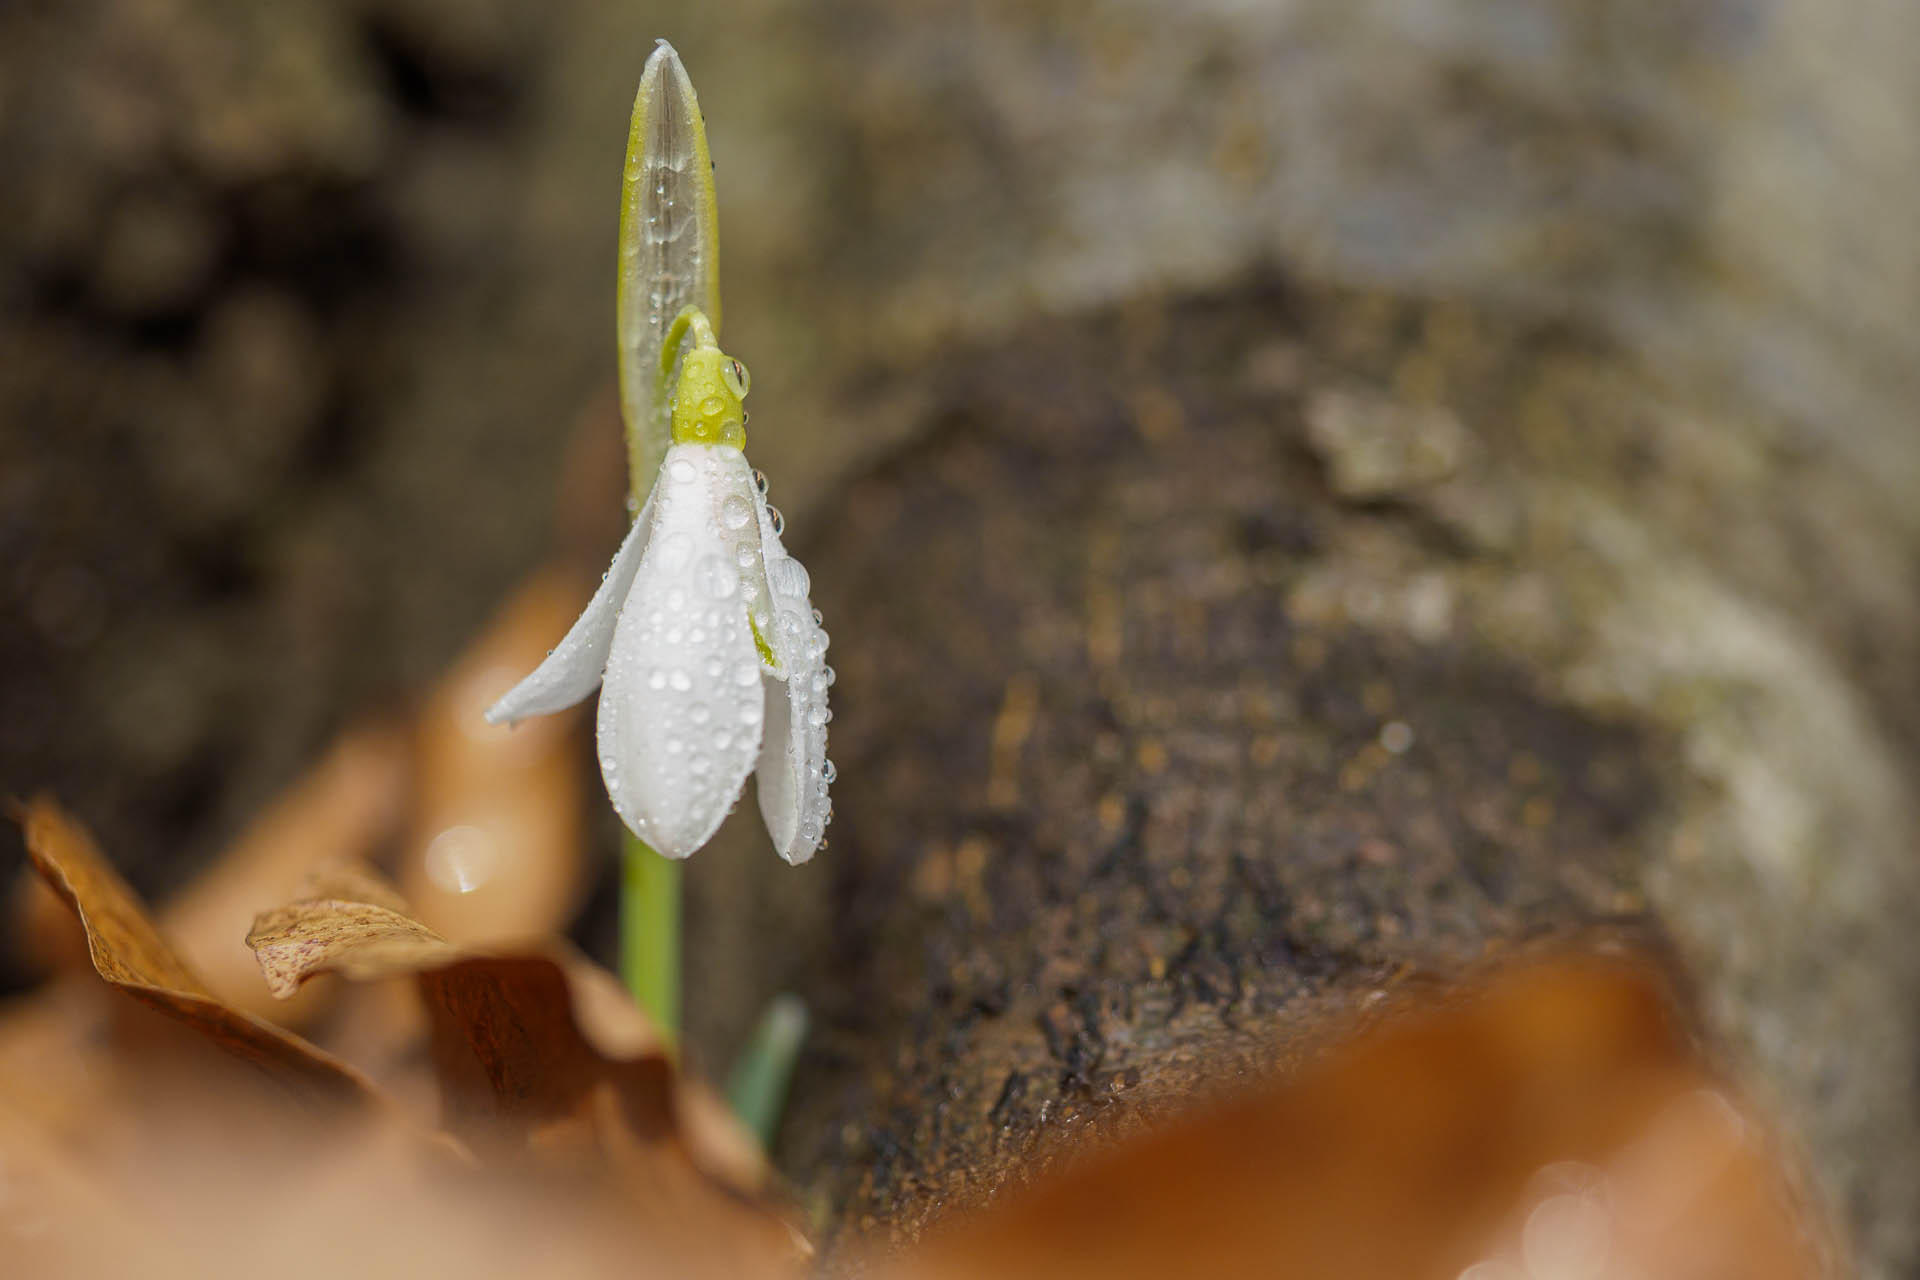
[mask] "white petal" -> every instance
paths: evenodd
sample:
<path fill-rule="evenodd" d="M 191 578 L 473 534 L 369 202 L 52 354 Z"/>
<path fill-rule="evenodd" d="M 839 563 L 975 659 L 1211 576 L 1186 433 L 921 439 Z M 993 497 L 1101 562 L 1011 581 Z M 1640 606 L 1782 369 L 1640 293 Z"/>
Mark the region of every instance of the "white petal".
<path fill-rule="evenodd" d="M 773 624 L 767 637 L 785 679 L 770 673 L 766 678 L 767 727 L 757 771 L 758 801 L 770 836 L 781 857 L 796 865 L 811 858 L 821 842 L 831 812 L 826 754 L 827 690 L 833 677 L 824 660 L 829 637 L 815 620 L 808 594 L 810 583 L 803 565 L 786 553 L 768 515 L 764 498 L 758 500 L 767 576 L 774 610 Z"/>
<path fill-rule="evenodd" d="M 567 634 L 535 670 L 500 698 L 484 715 L 489 724 L 510 723 L 532 716 L 557 712 L 580 702 L 598 686 L 613 642 L 616 618 L 648 545 L 654 503 L 651 496 L 631 526 L 594 595 Z"/>
<path fill-rule="evenodd" d="M 708 841 L 736 799 L 758 753 L 764 716 L 760 663 L 747 619 L 749 595 L 730 555 L 738 540 L 724 530 L 720 513 L 731 499 L 753 494 L 751 473 L 738 449 L 679 444 L 669 451 L 654 491 L 655 528 L 618 621 L 599 705 L 598 742 L 603 778 L 616 809 L 631 831 L 667 857 L 685 857 Z"/>

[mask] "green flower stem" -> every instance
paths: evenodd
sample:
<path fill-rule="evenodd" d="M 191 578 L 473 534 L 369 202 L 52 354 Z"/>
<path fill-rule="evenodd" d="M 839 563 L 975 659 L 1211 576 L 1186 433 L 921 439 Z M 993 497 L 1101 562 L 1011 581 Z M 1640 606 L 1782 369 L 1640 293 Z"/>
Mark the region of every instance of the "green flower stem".
<path fill-rule="evenodd" d="M 623 865 L 621 903 L 621 975 L 637 1003 L 651 1016 L 671 1044 L 677 1040 L 680 1025 L 681 863 L 662 856 L 630 832 L 623 833 Z"/>

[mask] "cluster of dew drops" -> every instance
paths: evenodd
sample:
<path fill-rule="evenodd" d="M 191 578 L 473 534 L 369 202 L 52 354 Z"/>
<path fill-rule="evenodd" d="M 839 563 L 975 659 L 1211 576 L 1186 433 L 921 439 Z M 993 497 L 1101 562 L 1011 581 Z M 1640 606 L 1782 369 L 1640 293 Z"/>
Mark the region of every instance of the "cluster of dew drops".
<path fill-rule="evenodd" d="M 737 493 L 722 500 L 719 517 L 726 532 L 733 536 L 735 570 L 718 555 L 708 555 L 697 569 L 698 580 L 712 605 L 683 638 L 696 645 L 719 633 L 724 621 L 720 610 L 740 589 L 739 573 L 753 568 L 758 552 L 744 533 L 755 520 L 751 502 Z M 821 662 L 830 641 L 820 610 L 810 611 L 814 634 L 808 638 L 804 654 L 810 663 L 820 663 L 805 694 L 807 727 L 823 733 L 834 715 L 826 705 L 826 691 L 837 679 L 832 667 Z M 801 835 L 810 843 L 825 849 L 824 829 L 834 817 L 827 790 L 837 777 L 836 765 L 822 755 L 821 765 L 808 771 L 821 818 L 804 824 Z M 804 601 L 811 588 L 810 578 L 802 563 L 783 553 L 765 561 L 771 593 Z M 669 755 L 686 754 L 691 793 L 702 805 L 711 803 L 711 759 L 698 742 L 689 753 L 687 742 L 675 734 L 662 744 Z M 714 750 L 728 750 L 736 733 L 757 732 L 764 714 L 760 703 L 751 700 L 740 707 L 738 729 L 715 724 L 709 737 Z M 725 676 L 743 689 L 760 682 L 758 662 L 738 662 L 729 676 L 723 658 L 708 656 L 703 672 L 711 688 Z M 648 687 L 656 691 L 690 692 L 693 679 L 686 670 L 656 668 L 647 674 Z M 684 533 L 675 532 L 664 538 L 660 552 L 670 566 L 691 554 L 691 544 Z M 704 701 L 690 705 L 687 717 L 698 731 L 713 722 L 712 708 Z M 650 627 L 666 630 L 663 638 L 670 644 L 681 643 L 680 627 L 666 628 L 665 612 L 656 608 L 648 617 Z M 694 465 L 681 458 L 669 467 L 670 479 L 684 483 L 695 479 Z M 779 620 L 784 635 L 797 640 L 803 623 L 790 611 Z M 611 791 L 619 790 L 612 756 L 600 759 Z M 784 517 L 769 504 L 768 519 L 776 538 L 785 531 Z M 666 606 L 678 613 L 687 601 L 677 587 L 667 594 Z M 755 469 L 751 480 L 763 499 L 770 488 L 765 473 Z M 666 761 L 655 761 L 656 776 L 665 781 Z M 629 495 L 628 513 L 637 514 L 640 503 Z M 753 622 L 764 627 L 770 619 L 756 612 Z"/>
<path fill-rule="evenodd" d="M 811 610 L 810 629 L 797 611 L 783 611 L 777 625 L 789 643 L 804 639 L 804 659 L 813 672 L 810 677 L 799 670 L 790 674 L 792 680 L 810 679 L 806 688 L 796 687 L 803 701 L 806 729 L 821 736 L 821 764 L 809 767 L 808 783 L 813 791 L 812 803 L 806 807 L 820 812 L 819 820 L 807 819 L 800 830 L 804 840 L 822 850 L 827 846 L 823 834 L 833 815 L 828 789 L 838 776 L 833 762 L 824 755 L 825 728 L 834 716 L 826 701 L 826 691 L 836 680 L 834 669 L 823 661 L 831 640 L 823 625 L 823 616 L 817 608 Z M 796 558 L 783 554 L 769 560 L 766 564 L 770 593 L 777 598 L 805 601 L 812 587 L 806 569 Z M 778 513 L 769 507 L 769 517 L 778 535 L 780 524 Z M 764 477 L 756 471 L 754 480 L 764 494 Z"/>

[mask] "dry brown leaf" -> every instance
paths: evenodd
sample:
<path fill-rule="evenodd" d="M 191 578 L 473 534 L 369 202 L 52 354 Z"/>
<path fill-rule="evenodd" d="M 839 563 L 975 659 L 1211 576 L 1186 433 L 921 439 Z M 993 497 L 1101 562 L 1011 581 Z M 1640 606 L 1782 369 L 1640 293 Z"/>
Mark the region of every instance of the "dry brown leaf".
<path fill-rule="evenodd" d="M 286 1026 L 304 1026 L 324 1007 L 325 987 L 315 987 L 296 1002 L 276 1002 L 262 991 L 253 957 L 243 942 L 256 912 L 289 899 L 310 869 L 333 860 L 366 860 L 397 831 L 407 799 L 409 776 L 406 735 L 397 725 L 381 723 L 348 730 L 333 744 L 321 761 L 268 807 L 208 870 L 160 911 L 160 929 L 214 994 L 231 1006 Z"/>
<path fill-rule="evenodd" d="M 1805 1280 L 1831 1274 L 1824 1240 L 1769 1147 L 1697 1056 L 1650 969 L 1583 958 L 1502 975 L 1483 988 L 1411 1004 L 1335 1050 L 1300 1075 L 1199 1111 L 1157 1132 L 1111 1148 L 984 1211 L 938 1228 L 920 1251 L 884 1273 L 896 1280 L 1036 1280 L 1299 1276 L 1365 1280 L 1527 1280 L 1548 1275 L 1635 1276 L 1645 1280 L 1699 1280 L 1735 1274 L 1753 1280 Z"/>
<path fill-rule="evenodd" d="M 40 1280 L 93 1280 L 105 1276 L 138 1276 L 142 1280 L 215 1280 L 271 1274 L 275 1280 L 413 1280 L 447 1275 L 469 1280 L 794 1280 L 798 1270 L 786 1261 L 744 1248 L 732 1225 L 695 1208 L 678 1219 L 588 1186 L 566 1186 L 510 1173 L 459 1175 L 421 1165 L 408 1145 L 376 1130 L 293 1161 L 265 1165 L 222 1147 L 227 1128 L 213 1110 L 199 1117 L 218 1136 L 203 1149 L 149 1167 L 117 1169 L 104 1202 L 97 1178 L 45 1182 L 57 1169 L 32 1159 L 15 1167 L 35 1184 L 21 1206 L 31 1213 L 16 1245 L 0 1208 L 0 1273 Z M 165 1216 L 151 1211 L 137 1194 L 160 1183 L 169 1190 Z M 4 1114 L 0 1115 L 0 1152 L 11 1152 Z"/>
<path fill-rule="evenodd" d="M 448 1129 L 479 1153 L 496 1161 L 531 1157 L 547 1165 L 617 1169 L 624 1180 L 656 1180 L 682 1156 L 705 1176 L 741 1195 L 763 1191 L 769 1173 L 751 1138 L 715 1099 L 677 1075 L 663 1039 L 611 976 L 564 947 L 508 954 L 486 954 L 460 948 L 392 906 L 354 900 L 352 888 L 336 881 L 325 895 L 262 914 L 248 940 L 274 993 L 290 992 L 316 973 L 334 972 L 360 982 L 409 975 L 418 980 Z"/>
<path fill-rule="evenodd" d="M 588 600 L 590 583 L 582 576 L 550 568 L 534 575 L 513 596 L 439 684 L 419 715 L 415 735 L 417 802 L 397 877 L 415 918 L 457 943 L 486 946 L 543 938 L 561 930 L 579 905 L 591 873 L 582 827 L 582 764 L 577 731 L 585 708 L 526 721 L 513 729 L 486 724 L 482 714 L 496 699 L 542 660 Z"/>
<path fill-rule="evenodd" d="M 29 855 L 42 876 L 73 909 L 85 931 L 91 963 L 100 977 L 149 1007 L 193 1029 L 211 1043 L 255 1067 L 305 1105 L 327 1109 L 364 1107 L 375 1096 L 368 1082 L 352 1068 L 275 1025 L 222 1003 L 165 941 L 136 898 L 84 830 L 49 799 L 39 797 L 19 814 Z"/>
<path fill-rule="evenodd" d="M 426 1144 L 387 1107 L 350 1107 L 369 1122 L 315 1128 L 303 1120 L 373 1096 L 356 1074 L 284 1031 L 221 1006 L 165 943 L 82 829 L 46 800 L 21 813 L 35 863 L 82 917 L 98 974 L 152 1009 L 126 1006 L 170 1035 L 162 1053 L 126 1053 L 123 1041 L 84 1033 L 99 1022 L 84 989 L 62 982 L 0 1025 L 0 1272 L 49 1277 L 133 1274 L 164 1279 L 256 1274 L 267 1258 L 281 1280 L 371 1276 L 705 1277 L 762 1280 L 794 1276 L 804 1249 L 787 1224 L 691 1160 L 698 1143 L 656 1036 L 630 1018 L 606 1027 L 600 972 L 569 956 L 482 958 L 461 953 L 400 913 L 394 891 L 356 867 L 322 868 L 309 879 L 355 922 L 331 940 L 294 930 L 280 942 L 288 958 L 316 950 L 355 974 L 411 975 L 435 988 L 435 1050 L 455 1045 L 449 1111 L 498 1142 L 483 1173 L 454 1145 Z M 26 1085 L 78 1073 L 94 1081 L 84 1094 L 93 1124 L 66 1125 L 80 1113 Z M 286 1089 L 321 1108 L 287 1107 Z"/>
<path fill-rule="evenodd" d="M 408 791 L 409 740 L 397 725 L 377 722 L 343 732 L 320 761 L 279 797 L 192 883 L 157 912 L 160 932 L 212 993 L 231 1006 L 291 1028 L 309 1022 L 325 1005 L 326 987 L 311 987 L 296 1002 L 276 1002 L 261 989 L 256 964 L 242 941 L 255 913 L 292 897 L 307 870 L 327 860 L 368 858 L 397 831 Z M 24 870 L 12 904 L 14 950 L 39 971 L 64 972 L 90 967 L 86 939 L 71 910 L 37 874 Z"/>

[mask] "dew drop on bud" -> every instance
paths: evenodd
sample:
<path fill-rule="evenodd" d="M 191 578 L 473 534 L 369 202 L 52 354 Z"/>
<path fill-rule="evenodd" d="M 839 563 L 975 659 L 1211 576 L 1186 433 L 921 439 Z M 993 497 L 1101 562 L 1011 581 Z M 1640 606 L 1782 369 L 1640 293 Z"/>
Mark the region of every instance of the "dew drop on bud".
<path fill-rule="evenodd" d="M 737 572 L 719 555 L 715 554 L 703 559 L 697 571 L 701 588 L 707 596 L 714 600 L 728 600 L 737 592 L 739 580 Z"/>
<path fill-rule="evenodd" d="M 810 577 L 800 562 L 789 556 L 781 556 L 770 561 L 767 567 L 769 586 L 775 594 L 790 598 L 805 597 L 810 589 Z"/>
<path fill-rule="evenodd" d="M 691 537 L 685 532 L 677 531 L 670 534 L 661 541 L 658 552 L 659 561 L 663 569 L 672 572 L 676 572 L 685 567 L 691 558 L 693 546 Z"/>

